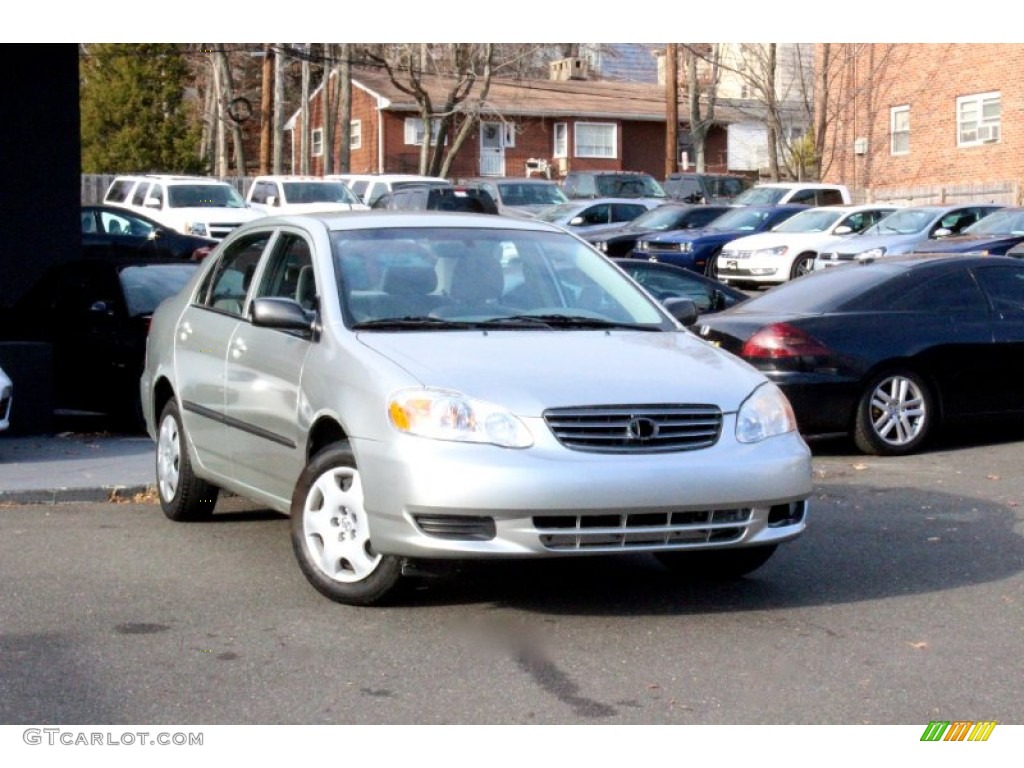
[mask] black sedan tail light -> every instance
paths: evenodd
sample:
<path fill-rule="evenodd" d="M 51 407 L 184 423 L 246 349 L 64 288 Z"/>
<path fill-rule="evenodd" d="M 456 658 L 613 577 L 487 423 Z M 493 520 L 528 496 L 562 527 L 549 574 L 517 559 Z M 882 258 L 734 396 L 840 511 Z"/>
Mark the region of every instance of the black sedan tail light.
<path fill-rule="evenodd" d="M 745 342 L 740 351 L 740 356 L 760 368 L 796 370 L 806 370 L 816 368 L 823 359 L 829 359 L 832 355 L 831 350 L 812 336 L 799 328 L 787 323 L 776 323 L 760 329 Z"/>

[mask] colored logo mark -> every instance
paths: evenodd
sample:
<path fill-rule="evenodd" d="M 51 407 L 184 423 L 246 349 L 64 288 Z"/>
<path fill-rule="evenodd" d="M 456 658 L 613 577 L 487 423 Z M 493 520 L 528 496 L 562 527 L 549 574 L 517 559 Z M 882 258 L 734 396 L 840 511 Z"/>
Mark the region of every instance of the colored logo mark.
<path fill-rule="evenodd" d="M 997 721 L 931 721 L 926 728 L 920 740 L 925 741 L 987 741 L 997 724 Z"/>

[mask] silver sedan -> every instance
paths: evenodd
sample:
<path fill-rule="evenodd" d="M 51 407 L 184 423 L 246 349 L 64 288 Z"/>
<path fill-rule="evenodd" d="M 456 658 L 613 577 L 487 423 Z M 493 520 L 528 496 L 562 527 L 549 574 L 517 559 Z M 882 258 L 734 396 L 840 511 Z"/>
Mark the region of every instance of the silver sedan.
<path fill-rule="evenodd" d="M 551 224 L 470 215 L 379 212 L 266 218 L 242 227 L 223 242 L 180 295 L 165 302 L 153 317 L 141 386 L 148 432 L 157 443 L 157 481 L 164 514 L 176 521 L 210 516 L 221 488 L 290 515 L 293 547 L 301 569 L 316 589 L 340 603 L 373 604 L 391 597 L 407 576 L 443 559 L 542 557 L 650 551 L 668 567 L 716 577 L 736 577 L 761 566 L 778 546 L 804 531 L 812 465 L 789 404 L 778 388 L 749 366 L 693 335 L 630 278 L 582 240 Z"/>

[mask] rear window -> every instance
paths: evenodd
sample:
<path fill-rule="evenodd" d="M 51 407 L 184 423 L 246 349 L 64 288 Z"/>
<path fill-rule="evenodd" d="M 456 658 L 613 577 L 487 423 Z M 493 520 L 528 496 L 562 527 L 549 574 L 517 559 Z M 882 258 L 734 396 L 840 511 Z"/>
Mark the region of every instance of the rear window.
<path fill-rule="evenodd" d="M 811 273 L 797 280 L 784 283 L 743 303 L 740 307 L 732 311 L 756 313 L 762 312 L 807 313 L 854 309 L 850 302 L 906 271 L 906 267 L 881 263 L 876 263 L 870 266 L 851 264 Z M 859 300 L 857 309 L 862 307 Z"/>

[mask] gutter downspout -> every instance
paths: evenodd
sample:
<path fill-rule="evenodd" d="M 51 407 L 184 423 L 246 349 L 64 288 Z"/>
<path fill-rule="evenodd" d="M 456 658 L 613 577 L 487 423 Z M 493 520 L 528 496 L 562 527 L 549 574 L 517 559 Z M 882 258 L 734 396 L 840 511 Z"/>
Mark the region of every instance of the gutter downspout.
<path fill-rule="evenodd" d="M 383 97 L 378 97 L 377 104 L 378 151 L 377 168 L 377 173 L 384 173 L 383 165 L 384 161 L 384 125 L 383 110 L 390 106 L 390 101 Z"/>

